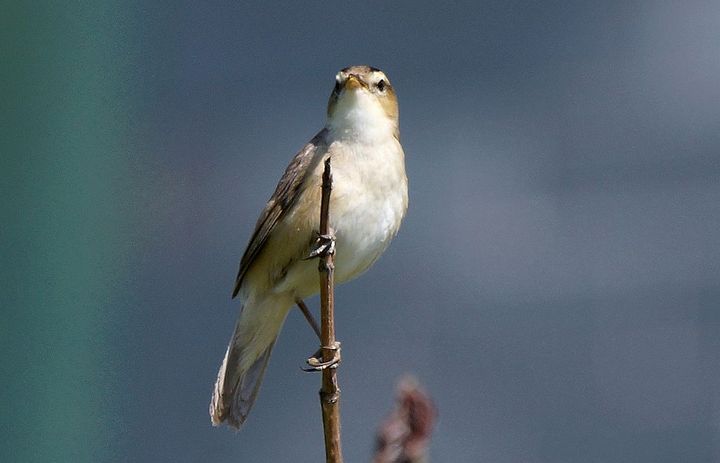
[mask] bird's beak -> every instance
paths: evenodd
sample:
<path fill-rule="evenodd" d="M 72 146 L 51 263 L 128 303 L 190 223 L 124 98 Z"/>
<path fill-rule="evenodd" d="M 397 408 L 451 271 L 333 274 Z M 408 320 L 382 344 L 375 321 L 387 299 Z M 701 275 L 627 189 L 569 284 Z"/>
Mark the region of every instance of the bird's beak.
<path fill-rule="evenodd" d="M 352 74 L 350 74 L 347 78 L 345 82 L 344 89 L 347 90 L 352 90 L 361 88 L 366 86 L 362 83 L 362 82 L 356 75 Z"/>

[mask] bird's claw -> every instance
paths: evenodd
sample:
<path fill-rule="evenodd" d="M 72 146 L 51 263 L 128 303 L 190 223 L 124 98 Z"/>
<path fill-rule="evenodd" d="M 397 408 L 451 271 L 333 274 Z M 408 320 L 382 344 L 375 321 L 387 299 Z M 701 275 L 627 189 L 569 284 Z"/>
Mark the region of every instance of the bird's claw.
<path fill-rule="evenodd" d="M 341 361 L 341 355 L 340 342 L 335 342 L 335 346 L 322 347 L 314 354 L 306 360 L 308 367 L 303 367 L 302 369 L 307 372 L 321 371 L 330 368 L 337 368 Z M 327 361 L 323 361 L 323 351 L 328 350 L 332 352 L 332 358 Z"/>
<path fill-rule="evenodd" d="M 333 255 L 335 252 L 335 235 L 331 232 L 327 234 L 318 234 L 318 237 L 315 242 L 313 248 L 309 254 L 305 259 L 307 260 L 322 256 Z"/>

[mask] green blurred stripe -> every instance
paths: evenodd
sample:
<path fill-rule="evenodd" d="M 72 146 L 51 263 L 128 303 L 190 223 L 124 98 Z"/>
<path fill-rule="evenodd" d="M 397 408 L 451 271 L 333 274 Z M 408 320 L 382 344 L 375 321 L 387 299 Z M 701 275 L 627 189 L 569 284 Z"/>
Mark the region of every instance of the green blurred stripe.
<path fill-rule="evenodd" d="M 122 268 L 120 231 L 127 218 L 120 198 L 125 171 L 123 147 L 123 121 L 129 110 L 121 95 L 128 69 L 121 6 L 113 2 L 17 2 L 5 7 L 0 20 L 2 75 L 0 110 L 3 212 L 2 249 L 3 322 L 0 329 L 3 385 L 0 400 L 0 462 L 96 462 L 112 458 L 112 437 L 120 425 L 112 370 L 113 348 L 107 343 L 115 318 L 109 309 Z"/>

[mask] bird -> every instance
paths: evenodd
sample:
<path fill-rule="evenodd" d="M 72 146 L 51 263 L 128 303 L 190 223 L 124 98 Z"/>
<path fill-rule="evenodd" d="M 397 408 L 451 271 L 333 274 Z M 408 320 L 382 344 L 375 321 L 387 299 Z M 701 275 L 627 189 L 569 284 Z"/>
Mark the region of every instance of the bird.
<path fill-rule="evenodd" d="M 331 191 L 329 225 L 334 234 L 335 282 L 341 283 L 351 280 L 364 272 L 381 256 L 397 233 L 408 208 L 408 182 L 405 170 L 404 152 L 400 142 L 397 95 L 386 74 L 379 69 L 363 65 L 344 68 L 336 74 L 335 84 L 329 99 L 325 126 L 293 157 L 261 214 L 241 260 L 232 295 L 240 299 L 241 309 L 216 380 L 209 409 L 213 426 L 225 424 L 238 430 L 242 427 L 256 399 L 273 348 L 287 315 L 294 305 L 319 292 L 318 264 L 307 258 L 317 244 L 320 218 L 321 182 L 325 159 L 331 158 L 333 179 Z"/>

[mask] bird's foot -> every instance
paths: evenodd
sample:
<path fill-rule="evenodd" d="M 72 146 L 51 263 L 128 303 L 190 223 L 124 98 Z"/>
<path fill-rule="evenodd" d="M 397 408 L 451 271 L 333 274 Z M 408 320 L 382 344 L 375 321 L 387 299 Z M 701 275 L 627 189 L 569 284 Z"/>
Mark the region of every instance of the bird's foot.
<path fill-rule="evenodd" d="M 305 361 L 309 366 L 301 368 L 307 372 L 321 371 L 330 368 L 337 368 L 341 361 L 341 353 L 340 342 L 336 341 L 333 346 L 323 346 L 309 358 Z M 326 361 L 323 360 L 325 351 L 330 351 L 332 357 Z"/>
<path fill-rule="evenodd" d="M 307 260 L 322 256 L 333 255 L 335 252 L 335 234 L 331 231 L 327 234 L 318 234 L 318 236 L 314 243 L 312 250 L 309 254 L 305 259 Z"/>

